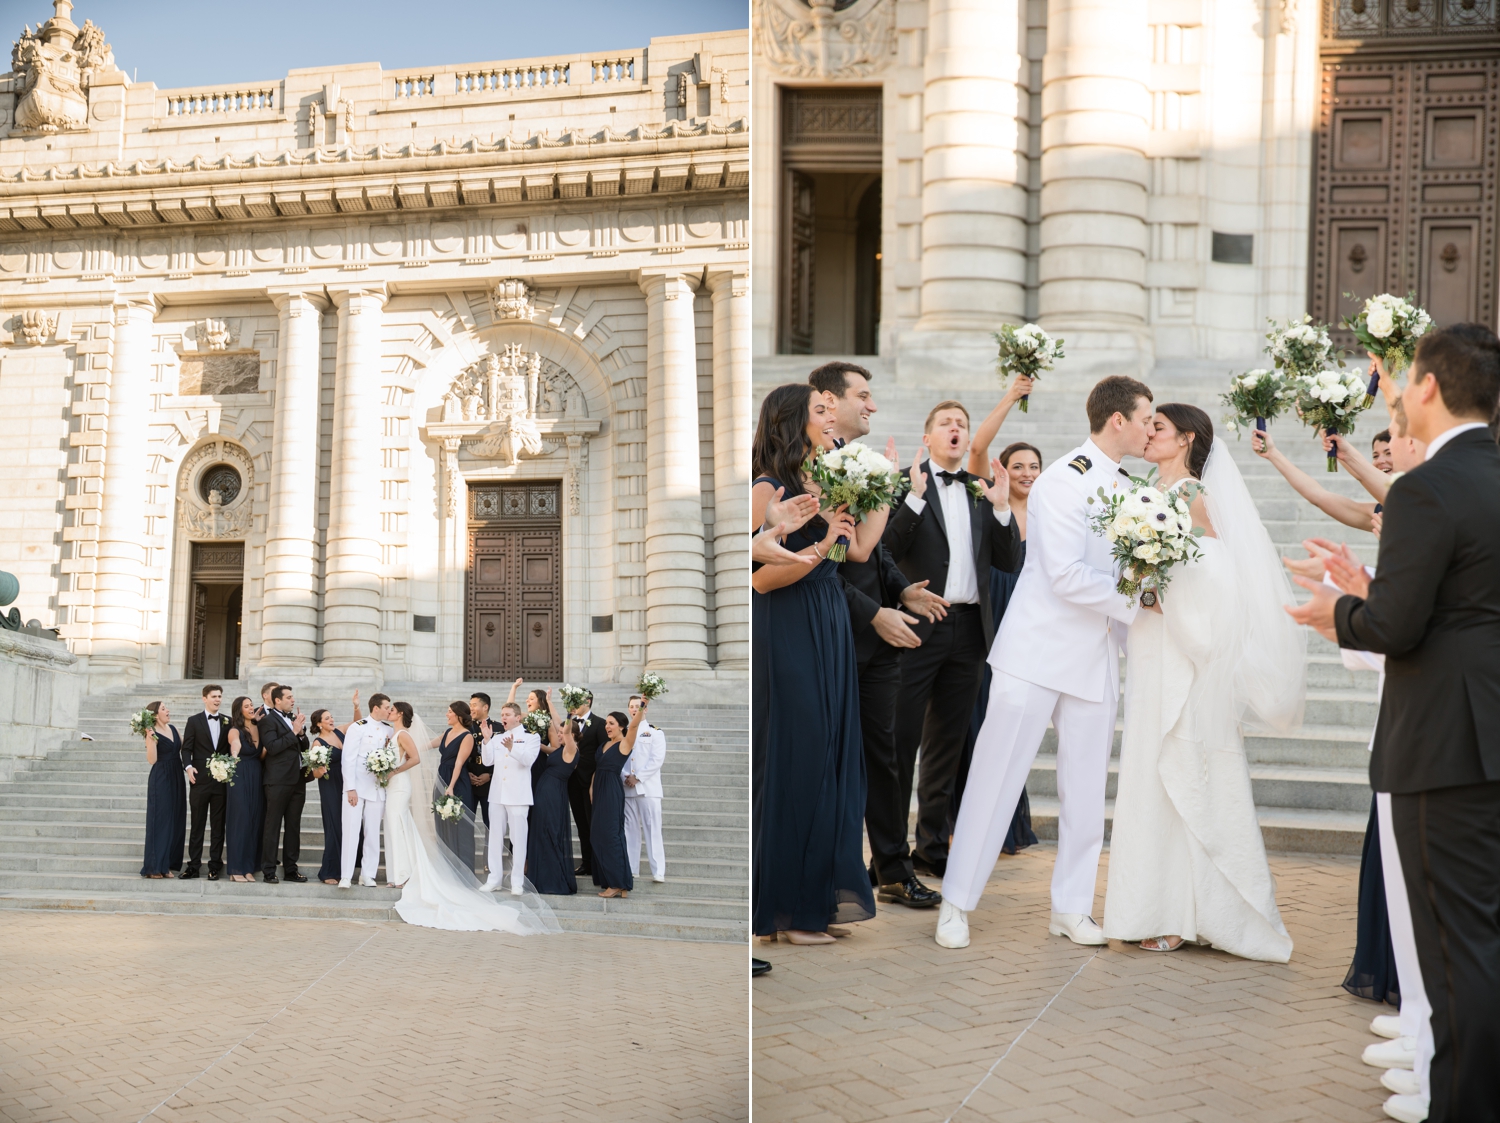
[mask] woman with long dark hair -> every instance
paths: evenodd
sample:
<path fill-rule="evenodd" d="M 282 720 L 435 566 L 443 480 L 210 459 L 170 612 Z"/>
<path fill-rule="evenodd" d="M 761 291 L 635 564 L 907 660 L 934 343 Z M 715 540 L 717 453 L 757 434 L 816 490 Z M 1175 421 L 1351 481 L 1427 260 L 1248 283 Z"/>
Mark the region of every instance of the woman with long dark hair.
<path fill-rule="evenodd" d="M 633 873 L 627 857 L 624 828 L 624 801 L 623 768 L 633 749 L 640 723 L 633 724 L 625 713 L 614 711 L 607 716 L 605 723 L 607 743 L 596 755 L 596 770 L 590 784 L 591 814 L 592 875 L 594 883 L 601 887 L 600 898 L 627 897 L 633 886 Z"/>
<path fill-rule="evenodd" d="M 530 817 L 526 875 L 540 894 L 573 894 L 578 891 L 573 858 L 571 821 L 568 786 L 576 764 L 578 752 L 576 720 L 565 713 L 549 692 L 545 692 L 553 722 L 541 747 L 542 770 L 539 775 L 534 772 L 532 809 Z"/>
<path fill-rule="evenodd" d="M 466 702 L 460 700 L 450 703 L 445 715 L 448 727 L 440 737 L 432 740 L 428 747 L 439 751 L 438 780 L 444 786 L 443 795 L 457 797 L 471 814 L 456 822 L 445 821 L 438 826 L 439 839 L 470 869 L 474 869 L 475 843 L 472 815 L 476 807 L 476 800 L 465 764 L 475 749 L 474 738 L 470 732 L 471 710 Z"/>
<path fill-rule="evenodd" d="M 863 821 L 866 793 L 855 652 L 838 566 L 827 554 L 842 535 L 848 542 L 848 557 L 863 562 L 878 544 L 887 513 L 881 509 L 858 523 L 841 508 L 820 514 L 786 537 L 784 547 L 794 553 L 816 556 L 816 565 L 755 566 L 752 578 L 752 904 L 754 934 L 771 941 L 781 935 L 794 944 L 832 943 L 831 925 L 867 920 L 876 912 L 863 857 Z M 815 492 L 802 467 L 815 452 L 833 447 L 834 416 L 821 394 L 804 383 L 778 386 L 764 400 L 752 448 L 752 529 L 781 522 L 779 506 L 786 498 Z"/>
<path fill-rule="evenodd" d="M 231 707 L 231 721 L 227 736 L 228 752 L 239 761 L 233 782 L 226 795 L 226 868 L 232 881 L 251 882 L 261 866 L 265 816 L 265 804 L 261 762 L 265 752 L 260 745 L 258 726 L 252 701 L 248 696 L 237 697 Z"/>
<path fill-rule="evenodd" d="M 157 716 L 155 727 L 145 735 L 146 754 L 149 766 L 144 860 L 140 876 L 155 879 L 174 877 L 182 868 L 187 821 L 185 776 L 181 764 L 181 739 L 175 727 L 169 724 L 170 711 L 164 702 L 154 701 L 145 708 Z"/>

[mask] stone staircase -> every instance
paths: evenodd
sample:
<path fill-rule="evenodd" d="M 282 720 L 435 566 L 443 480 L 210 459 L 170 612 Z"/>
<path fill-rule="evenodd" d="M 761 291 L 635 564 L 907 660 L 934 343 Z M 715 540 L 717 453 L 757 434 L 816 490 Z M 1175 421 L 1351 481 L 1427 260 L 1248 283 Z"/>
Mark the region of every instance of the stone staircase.
<path fill-rule="evenodd" d="M 1309 639 L 1307 704 L 1302 728 L 1287 736 L 1247 735 L 1245 744 L 1261 825 L 1268 848 L 1280 851 L 1359 854 L 1372 798 L 1368 782 L 1368 744 L 1376 718 L 1376 674 L 1345 669 L 1335 645 L 1312 634 Z M 1240 468 L 1274 543 L 1285 556 L 1306 557 L 1300 542 L 1313 536 L 1348 542 L 1362 560 L 1374 564 L 1376 539 L 1336 523 L 1297 495 L 1275 469 L 1252 453 L 1248 436 L 1238 440 L 1222 430 L 1219 397 L 1231 372 L 1267 365 L 1250 355 L 1241 362 L 1161 362 L 1149 380 L 1157 402 L 1183 400 L 1206 409 Z M 903 464 L 910 465 L 929 408 L 947 397 L 966 402 L 976 426 L 1001 395 L 994 375 L 979 374 L 966 386 L 925 388 L 901 384 L 890 362 L 866 356 L 855 360 L 870 368 L 877 407 L 868 443 L 883 452 L 888 438 L 895 435 Z M 989 452 L 994 455 L 1012 441 L 1027 440 L 1041 449 L 1045 466 L 1087 439 L 1084 400 L 1095 379 L 1059 372 L 1046 377 L 1033 397 L 1029 415 L 1013 409 Z M 1329 490 L 1361 499 L 1369 497 L 1346 472 L 1327 473 L 1321 444 L 1292 416 L 1272 423 L 1272 435 L 1283 452 Z M 1038 837 L 1055 839 L 1057 814 L 1055 738 L 1050 729 L 1027 784 Z M 755 361 L 755 403 L 778 383 L 802 380 L 823 358 L 783 356 Z M 1387 414 L 1381 402 L 1365 415 L 1353 439 L 1367 456 L 1371 436 L 1386 426 Z M 1120 741 L 1118 726 L 1108 794 L 1111 816 Z M 1141 472 L 1148 466 L 1137 460 L 1127 462 L 1127 470 Z"/>
<path fill-rule="evenodd" d="M 311 787 L 302 822 L 302 867 L 313 880 L 302 884 L 140 878 L 148 769 L 141 741 L 129 736 L 129 715 L 158 697 L 167 701 L 178 729 L 200 705 L 200 683 L 182 681 L 86 697 L 80 732 L 93 740 L 72 740 L 0 783 L 0 907 L 42 909 L 393 920 L 400 890 L 380 887 L 340 890 L 314 880 L 324 844 L 316 787 Z M 662 773 L 666 882 L 653 884 L 648 870 L 627 899 L 600 899 L 591 883 L 581 878 L 578 895 L 546 897 L 566 931 L 741 943 L 748 935 L 748 712 L 745 704 L 675 705 L 663 698 L 652 707 L 653 720 L 666 730 L 668 750 Z M 387 684 L 383 692 L 410 702 L 431 728 L 440 728 L 446 703 L 493 684 Z M 599 710 L 625 709 L 626 687 L 599 689 Z M 253 692 L 244 683 L 226 683 L 226 700 Z M 347 704 L 342 698 L 334 709 L 340 720 L 348 719 Z M 307 712 L 323 702 L 310 696 L 301 704 Z M 481 823 L 479 853 L 485 845 Z"/>

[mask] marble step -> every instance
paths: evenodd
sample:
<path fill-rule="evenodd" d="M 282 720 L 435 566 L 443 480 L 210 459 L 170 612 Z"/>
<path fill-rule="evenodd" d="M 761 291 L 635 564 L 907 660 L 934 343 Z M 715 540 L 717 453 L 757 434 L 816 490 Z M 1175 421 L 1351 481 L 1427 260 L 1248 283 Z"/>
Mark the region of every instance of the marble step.
<path fill-rule="evenodd" d="M 1372 794 L 1366 772 L 1354 769 L 1317 768 L 1252 764 L 1249 770 L 1256 807 L 1296 808 L 1305 810 L 1362 813 L 1367 816 Z M 1038 756 L 1027 779 L 1028 796 L 1052 799 L 1057 796 L 1057 762 L 1054 756 Z M 1110 763 L 1106 795 L 1111 801 L 1115 797 L 1119 765 L 1115 758 Z"/>
<path fill-rule="evenodd" d="M 1267 850 L 1279 853 L 1295 853 L 1357 855 L 1361 853 L 1369 814 L 1368 800 L 1364 811 L 1334 811 L 1257 805 L 1257 816 Z M 1043 796 L 1031 799 L 1033 827 L 1039 839 L 1053 841 L 1057 838 L 1058 801 L 1054 798 Z M 1112 827 L 1113 799 L 1106 803 L 1106 840 Z"/>

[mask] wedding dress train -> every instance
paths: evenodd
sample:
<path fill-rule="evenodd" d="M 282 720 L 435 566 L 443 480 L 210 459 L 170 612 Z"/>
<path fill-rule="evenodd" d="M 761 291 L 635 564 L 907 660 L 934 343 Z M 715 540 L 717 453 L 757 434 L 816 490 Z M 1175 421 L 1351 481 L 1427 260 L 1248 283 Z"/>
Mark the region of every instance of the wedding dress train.
<path fill-rule="evenodd" d="M 1141 611 L 1129 631 L 1125 713 L 1103 925 L 1106 936 L 1126 942 L 1173 934 L 1252 959 L 1286 963 L 1293 947 L 1280 915 L 1256 813 L 1242 731 L 1243 722 L 1283 730 L 1300 723 L 1305 679 L 1305 642 L 1279 606 L 1292 600 L 1278 560 L 1232 461 L 1216 448 L 1204 480 L 1210 518 L 1220 538 L 1201 538 L 1202 558 L 1176 568 L 1160 614 Z"/>

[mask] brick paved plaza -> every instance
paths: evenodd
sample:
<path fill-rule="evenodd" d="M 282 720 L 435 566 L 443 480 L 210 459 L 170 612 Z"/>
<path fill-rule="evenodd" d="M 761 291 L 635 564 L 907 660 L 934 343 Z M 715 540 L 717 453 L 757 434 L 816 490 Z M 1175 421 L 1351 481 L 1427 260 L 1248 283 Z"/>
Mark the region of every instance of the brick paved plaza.
<path fill-rule="evenodd" d="M 0 911 L 0 1118 L 9 1123 L 143 1119 L 181 1123 L 254 1120 L 331 1123 L 526 1120 L 743 1120 L 749 1116 L 744 946 L 578 935 L 528 938 L 435 931 L 386 922 L 60 914 Z"/>
<path fill-rule="evenodd" d="M 1354 942 L 1358 859 L 1272 856 L 1280 906 L 1296 947 L 1289 965 L 1253 963 L 1201 948 L 1162 955 L 1116 945 L 1098 953 L 1046 934 L 1049 880 L 1056 846 L 1043 844 L 1002 860 L 971 923 L 972 945 L 963 951 L 944 951 L 931 940 L 937 912 L 881 906 L 876 918 L 833 947 L 756 946 L 775 968 L 752 986 L 755 1123 L 786 1120 L 927 1123 L 992 1121 L 1206 1123 L 1223 1120 L 1372 1122 L 1383 1118 L 1379 1072 L 1358 1060 L 1372 1015 L 1394 1010 L 1350 997 L 1340 987 Z M 1108 854 L 1100 870 L 1095 917 L 1101 918 Z"/>

